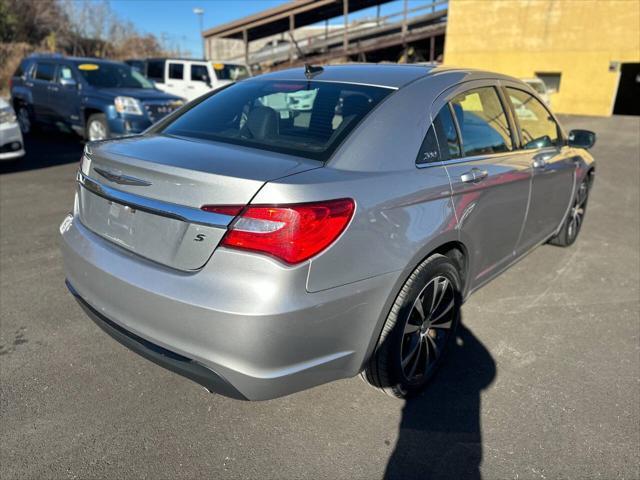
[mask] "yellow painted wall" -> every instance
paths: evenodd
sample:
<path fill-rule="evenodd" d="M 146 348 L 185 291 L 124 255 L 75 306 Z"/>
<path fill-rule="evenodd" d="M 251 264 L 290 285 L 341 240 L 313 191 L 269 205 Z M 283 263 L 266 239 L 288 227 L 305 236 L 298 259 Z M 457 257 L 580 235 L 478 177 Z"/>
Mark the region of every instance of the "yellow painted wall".
<path fill-rule="evenodd" d="M 449 9 L 444 58 L 444 64 L 490 70 L 521 78 L 535 77 L 534 72 L 561 72 L 560 91 L 550 97 L 554 112 L 593 115 L 611 115 L 620 72 L 609 72 L 610 62 L 640 62 L 640 0 L 449 0 Z"/>

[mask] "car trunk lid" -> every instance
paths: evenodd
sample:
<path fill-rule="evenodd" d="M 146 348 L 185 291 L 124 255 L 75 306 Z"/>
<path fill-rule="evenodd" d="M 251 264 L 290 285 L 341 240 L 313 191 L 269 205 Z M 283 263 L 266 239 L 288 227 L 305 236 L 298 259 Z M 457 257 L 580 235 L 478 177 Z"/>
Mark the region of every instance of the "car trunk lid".
<path fill-rule="evenodd" d="M 231 145 L 159 135 L 150 135 L 92 144 L 88 149 L 79 174 L 79 214 L 81 222 L 94 233 L 131 252 L 164 265 L 181 270 L 197 270 L 205 264 L 224 234 L 233 216 L 201 211 L 202 205 L 246 205 L 265 182 L 322 166 L 320 162 Z"/>

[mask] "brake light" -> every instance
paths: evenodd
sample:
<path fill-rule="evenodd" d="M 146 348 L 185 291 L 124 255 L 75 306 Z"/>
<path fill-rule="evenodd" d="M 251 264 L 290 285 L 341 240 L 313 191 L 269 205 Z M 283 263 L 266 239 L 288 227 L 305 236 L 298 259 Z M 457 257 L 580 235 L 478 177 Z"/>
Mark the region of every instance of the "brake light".
<path fill-rule="evenodd" d="M 355 202 L 351 199 L 339 199 L 327 201 L 301 204 L 279 205 L 263 205 L 249 206 L 240 213 L 221 241 L 221 245 L 231 248 L 264 253 L 275 257 L 289 264 L 296 264 L 311 258 L 331 245 L 345 229 L 352 217 L 355 209 Z M 204 206 L 205 211 L 216 211 L 216 206 Z"/>

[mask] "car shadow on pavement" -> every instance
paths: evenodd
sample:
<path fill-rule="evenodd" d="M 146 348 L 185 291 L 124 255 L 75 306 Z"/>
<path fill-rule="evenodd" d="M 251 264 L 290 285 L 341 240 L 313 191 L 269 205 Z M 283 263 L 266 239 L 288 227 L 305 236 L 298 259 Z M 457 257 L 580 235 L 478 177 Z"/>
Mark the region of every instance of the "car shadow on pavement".
<path fill-rule="evenodd" d="M 386 468 L 385 479 L 447 479 L 452 480 L 459 479 L 472 480 L 481 478 L 480 467 L 482 461 L 481 406 L 481 392 L 490 385 L 496 375 L 496 365 L 488 350 L 464 325 L 460 325 L 455 343 L 451 345 L 441 369 L 426 390 L 419 396 L 408 400 L 404 405 L 397 443 Z"/>
<path fill-rule="evenodd" d="M 26 155 L 19 159 L 8 161 L 0 161 L 0 174 L 19 172 L 61 165 L 75 162 L 79 163 L 83 148 L 82 140 L 76 134 L 57 131 L 53 129 L 43 131 L 39 131 L 28 135 L 24 139 Z"/>

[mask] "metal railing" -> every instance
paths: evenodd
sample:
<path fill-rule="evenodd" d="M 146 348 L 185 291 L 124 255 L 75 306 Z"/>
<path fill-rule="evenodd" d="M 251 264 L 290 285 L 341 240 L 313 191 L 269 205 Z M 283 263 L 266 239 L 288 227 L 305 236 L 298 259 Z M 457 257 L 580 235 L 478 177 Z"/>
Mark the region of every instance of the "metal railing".
<path fill-rule="evenodd" d="M 412 8 L 408 8 L 408 1 L 405 0 L 402 10 L 382 16 L 378 14 L 374 17 L 369 17 L 349 24 L 347 13 L 344 28 L 330 28 L 327 20 L 324 31 L 296 40 L 293 29 L 288 30 L 289 40 L 270 47 L 264 46 L 259 51 L 253 51 L 249 48 L 246 56 L 249 64 L 257 65 L 269 63 L 273 65 L 285 62 L 299 62 L 305 58 L 325 54 L 330 51 L 337 53 L 341 51 L 348 54 L 363 41 L 381 39 L 388 35 L 400 35 L 401 39 L 409 37 L 414 29 L 430 25 L 444 23 L 447 11 L 448 0 L 434 0 Z M 235 61 L 243 61 L 246 57 L 237 57 Z M 347 7 L 349 0 L 343 0 Z"/>

